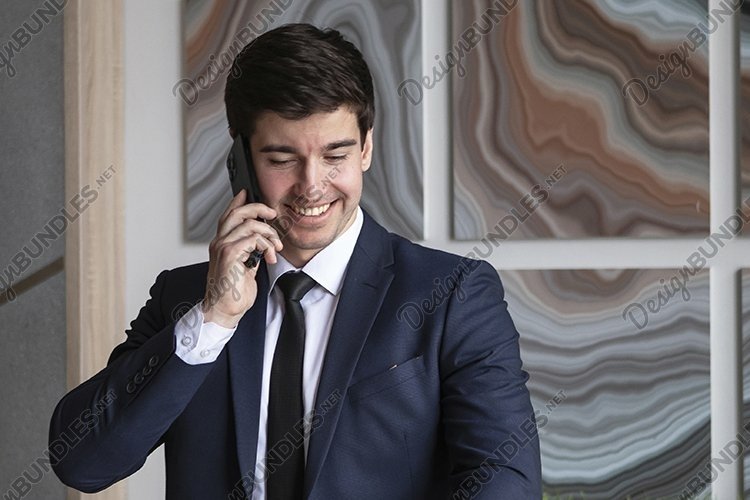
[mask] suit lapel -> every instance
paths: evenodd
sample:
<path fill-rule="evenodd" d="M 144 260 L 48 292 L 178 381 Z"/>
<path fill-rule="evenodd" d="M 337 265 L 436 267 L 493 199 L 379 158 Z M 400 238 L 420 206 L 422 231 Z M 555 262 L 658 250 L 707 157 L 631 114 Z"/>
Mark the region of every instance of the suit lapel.
<path fill-rule="evenodd" d="M 331 443 L 341 411 L 343 399 L 366 339 L 371 329 L 393 277 L 393 272 L 389 267 L 393 261 L 392 250 L 388 244 L 387 233 L 364 211 L 364 223 L 353 252 L 341 291 L 327 347 L 316 399 L 316 413 L 320 413 L 321 403 L 338 394 L 337 402 L 322 415 L 322 423 L 311 433 L 305 475 L 305 498 L 309 496 L 318 477 Z"/>
<path fill-rule="evenodd" d="M 265 261 L 262 260 L 257 272 L 258 294 L 255 303 L 241 319 L 235 332 L 227 347 L 231 389 L 233 404 L 239 467 L 242 477 L 253 478 L 255 472 L 262 376 L 268 289 L 268 278 Z M 249 499 L 250 492 L 246 490 Z"/>

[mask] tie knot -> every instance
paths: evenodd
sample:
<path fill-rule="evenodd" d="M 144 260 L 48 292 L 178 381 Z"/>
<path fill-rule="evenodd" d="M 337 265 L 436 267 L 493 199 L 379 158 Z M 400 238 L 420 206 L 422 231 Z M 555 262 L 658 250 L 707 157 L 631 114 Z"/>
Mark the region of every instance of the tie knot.
<path fill-rule="evenodd" d="M 297 302 L 301 300 L 307 292 L 315 286 L 316 282 L 315 280 L 305 273 L 301 271 L 297 272 L 291 271 L 284 274 L 278 278 L 276 284 L 282 292 L 286 300 L 296 301 Z"/>

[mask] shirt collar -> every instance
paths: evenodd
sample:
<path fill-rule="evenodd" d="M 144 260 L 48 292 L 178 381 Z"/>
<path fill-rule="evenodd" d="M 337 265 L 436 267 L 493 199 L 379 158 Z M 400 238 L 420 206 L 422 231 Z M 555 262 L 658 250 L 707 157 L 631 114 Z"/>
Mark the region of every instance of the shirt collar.
<path fill-rule="evenodd" d="M 357 206 L 355 220 L 352 225 L 327 246 L 320 251 L 306 264 L 301 269 L 331 294 L 338 295 L 342 287 L 345 273 L 363 224 L 363 214 L 361 208 Z M 297 269 L 286 259 L 282 255 L 277 253 L 277 264 L 267 264 L 268 275 L 270 284 L 269 293 L 273 290 L 276 279 L 286 272 Z"/>

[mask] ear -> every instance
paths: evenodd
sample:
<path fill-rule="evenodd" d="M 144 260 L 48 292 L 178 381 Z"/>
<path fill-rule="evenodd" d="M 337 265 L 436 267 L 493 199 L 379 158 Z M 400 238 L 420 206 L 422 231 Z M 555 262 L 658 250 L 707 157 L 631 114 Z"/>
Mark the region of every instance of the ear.
<path fill-rule="evenodd" d="M 365 138 L 365 142 L 362 151 L 362 155 L 361 168 L 362 172 L 367 171 L 370 167 L 372 159 L 373 141 L 372 137 L 373 133 L 372 127 L 367 133 Z"/>

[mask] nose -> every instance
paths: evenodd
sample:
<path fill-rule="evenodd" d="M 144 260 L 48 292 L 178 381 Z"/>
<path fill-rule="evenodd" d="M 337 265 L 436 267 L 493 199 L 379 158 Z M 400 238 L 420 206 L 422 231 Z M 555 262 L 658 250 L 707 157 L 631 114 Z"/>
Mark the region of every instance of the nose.
<path fill-rule="evenodd" d="M 319 175 L 321 170 L 319 163 L 314 159 L 307 159 L 301 169 L 298 178 L 296 193 L 305 204 L 312 204 L 320 198 L 321 194 L 317 188 Z"/>

